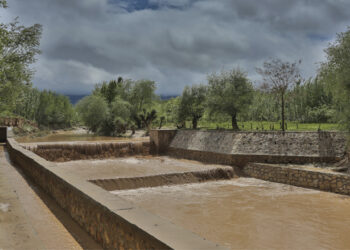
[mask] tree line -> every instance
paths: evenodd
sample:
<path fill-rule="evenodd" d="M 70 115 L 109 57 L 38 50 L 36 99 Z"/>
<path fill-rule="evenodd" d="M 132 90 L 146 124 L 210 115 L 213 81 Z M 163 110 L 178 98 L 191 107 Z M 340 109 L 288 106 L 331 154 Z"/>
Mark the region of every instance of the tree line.
<path fill-rule="evenodd" d="M 93 132 L 106 135 L 119 135 L 130 129 L 134 131 L 141 128 L 148 130 L 152 127 L 172 126 L 184 129 L 190 123 L 192 128 L 197 128 L 200 122 L 230 121 L 233 130 L 239 130 L 238 121 L 280 121 L 282 131 L 285 129 L 285 121 L 294 121 L 302 123 L 339 123 L 348 126 L 350 119 L 350 29 L 337 35 L 336 40 L 325 49 L 327 60 L 321 64 L 316 77 L 304 80 L 299 73 L 300 61 L 288 62 L 277 59 L 267 60 L 257 71 L 261 77 L 260 84 L 253 84 L 244 70 L 237 68 L 207 75 L 207 83 L 195 85 L 186 86 L 180 96 L 163 101 L 156 93 L 156 82 L 146 79 L 136 80 L 120 78 L 97 84 L 91 94 L 80 101 L 74 108 L 67 97 L 50 91 L 40 91 L 32 87 L 33 70 L 30 66 L 40 52 L 39 47 L 42 27 L 38 24 L 28 27 L 21 26 L 16 18 L 13 22 L 6 24 L 0 23 L 0 115 L 5 116 L 17 115 L 36 122 L 41 126 L 56 128 L 70 127 L 75 124 L 85 125 Z M 1 0 L 0 7 L 6 8 L 8 2 Z"/>
<path fill-rule="evenodd" d="M 36 24 L 26 27 L 19 24 L 18 17 L 10 23 L 0 23 L 0 115 L 4 117 L 15 116 L 20 116 L 32 121 L 36 121 L 39 125 L 54 128 L 70 127 L 74 118 L 74 110 L 72 105 L 67 97 L 50 91 L 40 91 L 32 87 L 32 77 L 35 71 L 29 66 L 36 61 L 36 57 L 40 52 L 39 47 L 42 28 L 41 24 Z M 7 8 L 7 2 L 3 0 L 0 3 L 0 8 Z"/>
<path fill-rule="evenodd" d="M 156 86 L 154 81 L 146 80 L 142 80 L 134 81 L 129 79 L 125 80 L 119 76 L 118 80 L 112 80 L 108 82 L 103 82 L 95 86 L 95 88 L 90 96 L 85 97 L 77 103 L 76 110 L 82 122 L 93 132 L 105 135 L 115 136 L 124 133 L 129 129 L 135 131 L 135 129 L 146 128 L 149 130 L 152 123 L 157 117 L 157 113 L 153 106 L 155 101 L 159 98 L 155 93 Z"/>

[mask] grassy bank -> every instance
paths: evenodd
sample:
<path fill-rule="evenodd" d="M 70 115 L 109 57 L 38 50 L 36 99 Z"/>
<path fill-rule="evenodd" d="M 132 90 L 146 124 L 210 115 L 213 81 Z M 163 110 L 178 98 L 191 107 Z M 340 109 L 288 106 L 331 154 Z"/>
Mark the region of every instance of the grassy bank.
<path fill-rule="evenodd" d="M 343 130 L 339 124 L 333 123 L 306 123 L 290 122 L 286 122 L 286 131 L 316 131 L 319 129 L 329 131 L 339 131 Z M 265 121 L 261 122 L 253 121 L 249 121 L 245 122 L 238 122 L 239 129 L 243 131 L 264 131 L 277 130 L 281 130 L 279 122 L 269 122 Z M 230 121 L 224 122 L 214 122 L 200 121 L 197 128 L 204 129 L 232 129 L 231 123 Z M 165 127 L 171 128 L 175 128 L 175 125 L 171 124 L 166 124 Z M 186 128 L 191 128 L 192 125 L 190 121 L 186 123 Z"/>

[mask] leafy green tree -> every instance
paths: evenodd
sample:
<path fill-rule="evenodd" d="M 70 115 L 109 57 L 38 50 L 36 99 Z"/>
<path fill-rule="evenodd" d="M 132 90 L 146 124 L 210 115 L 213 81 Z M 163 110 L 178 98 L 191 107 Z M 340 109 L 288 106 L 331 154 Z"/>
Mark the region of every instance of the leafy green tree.
<path fill-rule="evenodd" d="M 302 122 L 331 122 L 334 117 L 335 111 L 333 103 L 333 94 L 328 89 L 324 81 L 320 80 L 318 76 L 314 79 L 309 79 L 303 84 L 297 83 L 291 91 L 287 95 L 290 101 L 288 106 L 286 106 L 287 110 L 287 116 L 290 120 Z"/>
<path fill-rule="evenodd" d="M 327 60 L 321 66 L 320 73 L 319 75 L 322 81 L 324 81 L 332 92 L 334 97 L 334 104 L 340 117 L 342 122 L 350 129 L 350 61 L 350 26 L 346 31 L 338 34 L 336 39 L 334 43 L 330 44 L 328 48 L 325 51 L 327 55 Z"/>
<path fill-rule="evenodd" d="M 26 84 L 30 84 L 33 73 L 33 71 L 29 66 L 35 61 L 35 57 L 40 51 L 38 48 L 42 30 L 42 26 L 38 24 L 28 27 L 20 26 L 17 18 L 12 22 L 7 24 L 1 23 L 0 26 L 0 99 L 0 109 L 5 110 L 14 111 L 16 104 L 19 100 L 21 90 Z M 7 8 L 7 2 L 5 1 L 0 1 L 0 7 Z"/>
<path fill-rule="evenodd" d="M 208 76 L 208 100 L 207 102 L 209 110 L 211 114 L 218 113 L 228 115 L 231 117 L 232 128 L 235 130 L 239 130 L 237 122 L 237 114 L 247 109 L 247 107 L 251 104 L 253 92 L 253 88 L 251 83 L 248 79 L 245 72 L 243 72 L 239 69 L 234 69 L 229 71 L 224 71 L 219 74 L 214 73 Z"/>
<path fill-rule="evenodd" d="M 135 107 L 136 111 L 139 112 L 148 107 L 149 107 L 156 98 L 155 92 L 156 86 L 154 81 L 146 80 L 140 80 L 135 82 L 134 81 L 131 91 L 130 101 L 132 102 Z"/>
<path fill-rule="evenodd" d="M 178 119 L 180 110 L 180 105 L 181 99 L 180 97 L 176 97 L 168 100 L 165 105 L 165 118 L 167 123 L 174 123 L 174 124 L 178 123 Z"/>
<path fill-rule="evenodd" d="M 133 124 L 131 120 L 131 104 L 128 102 L 121 99 L 115 99 L 112 104 L 110 112 L 115 128 L 114 129 L 114 135 L 118 135 L 126 132 L 127 129 L 133 126 Z"/>
<path fill-rule="evenodd" d="M 252 102 L 248 110 L 241 115 L 242 118 L 242 116 L 246 119 L 244 120 L 257 121 L 277 121 L 279 116 L 277 115 L 279 114 L 278 109 L 279 108 L 275 101 L 275 96 L 264 89 L 255 89 L 253 95 Z"/>
<path fill-rule="evenodd" d="M 263 63 L 263 68 L 258 68 L 257 71 L 263 78 L 263 83 L 271 89 L 274 94 L 278 95 L 281 99 L 281 112 L 282 126 L 282 130 L 285 131 L 285 101 L 287 90 L 293 85 L 301 79 L 299 70 L 298 66 L 302 61 L 292 63 L 288 62 L 284 62 L 279 59 L 272 59 Z"/>
<path fill-rule="evenodd" d="M 140 115 L 142 115 L 143 110 L 147 110 L 150 109 L 154 101 L 157 97 L 155 93 L 156 86 L 154 81 L 146 80 L 138 80 L 140 81 L 132 82 L 131 93 L 130 91 L 129 101 L 132 105 L 132 116 L 138 128 L 141 128 L 143 124 L 141 118 L 140 120 Z"/>
<path fill-rule="evenodd" d="M 101 83 L 96 85 L 94 90 L 93 93 L 95 95 L 100 95 L 104 97 L 108 103 L 109 104 L 111 104 L 116 97 L 120 98 L 127 101 L 129 98 L 130 93 L 131 89 L 131 81 L 129 80 L 124 81 L 122 77 L 118 77 L 118 80 L 112 80 L 108 82 L 105 82 L 105 81 Z"/>
<path fill-rule="evenodd" d="M 140 114 L 140 119 L 143 123 L 147 130 L 147 134 L 149 133 L 151 126 L 152 122 L 157 118 L 157 113 L 154 109 L 149 112 L 144 109 L 142 114 Z"/>
<path fill-rule="evenodd" d="M 46 126 L 52 128 L 58 128 L 67 127 L 71 126 L 71 122 L 73 118 L 74 113 L 72 105 L 69 100 L 68 97 L 54 93 L 53 92 L 44 90 L 40 94 L 38 104 L 35 115 L 37 123 L 41 126 Z"/>
<path fill-rule="evenodd" d="M 18 99 L 22 101 L 17 102 L 16 107 L 14 113 L 27 119 L 35 121 L 38 108 L 40 99 L 40 91 L 37 89 L 30 86 L 23 86 L 22 90 Z"/>
<path fill-rule="evenodd" d="M 97 132 L 98 130 L 107 119 L 109 115 L 108 105 L 106 100 L 102 97 L 97 95 L 91 95 L 86 97 L 85 97 L 77 103 L 76 108 L 82 120 L 87 127 L 93 132 Z"/>
<path fill-rule="evenodd" d="M 207 90 L 206 86 L 202 85 L 194 85 L 190 87 L 188 86 L 187 85 L 184 89 L 182 94 L 181 99 L 178 115 L 179 115 L 179 120 L 182 121 L 189 119 L 191 119 L 193 129 L 196 129 L 199 119 L 202 117 L 205 110 L 205 105 Z"/>

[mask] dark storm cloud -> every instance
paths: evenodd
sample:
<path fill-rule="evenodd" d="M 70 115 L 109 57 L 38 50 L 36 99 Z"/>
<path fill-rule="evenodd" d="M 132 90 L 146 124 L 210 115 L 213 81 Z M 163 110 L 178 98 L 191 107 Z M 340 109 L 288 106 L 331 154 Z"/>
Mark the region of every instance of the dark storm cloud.
<path fill-rule="evenodd" d="M 7 19 L 11 16 L 20 16 L 20 21 L 27 25 L 38 23 L 43 24 L 44 31 L 41 43 L 42 54 L 35 66 L 37 71 L 34 81 L 35 85 L 41 88 L 48 88 L 67 93 L 88 93 L 97 82 L 122 76 L 135 79 L 148 78 L 157 81 L 159 94 L 180 94 L 184 85 L 205 82 L 206 74 L 211 72 L 238 66 L 247 71 L 253 80 L 258 79 L 255 70 L 265 60 L 271 57 L 279 57 L 285 60 L 303 59 L 303 71 L 305 78 L 314 75 L 317 68 L 316 63 L 324 59 L 323 50 L 334 37 L 337 32 L 344 31 L 350 20 L 350 1 L 340 0 L 298 0 L 294 1 L 260 0 L 253 1 L 245 0 L 135 0 L 131 1 L 119 0 L 19 0 L 13 2 L 9 1 L 10 8 L 1 15 Z"/>

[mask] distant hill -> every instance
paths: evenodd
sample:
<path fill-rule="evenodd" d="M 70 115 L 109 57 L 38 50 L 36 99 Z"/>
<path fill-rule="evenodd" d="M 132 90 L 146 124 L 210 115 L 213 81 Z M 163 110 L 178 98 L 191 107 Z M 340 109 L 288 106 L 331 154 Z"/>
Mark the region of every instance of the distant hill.
<path fill-rule="evenodd" d="M 161 100 L 169 100 L 169 99 L 177 97 L 179 95 L 160 95 Z"/>
<path fill-rule="evenodd" d="M 80 100 L 86 96 L 88 95 L 66 95 L 70 100 L 70 102 L 74 105 Z"/>

